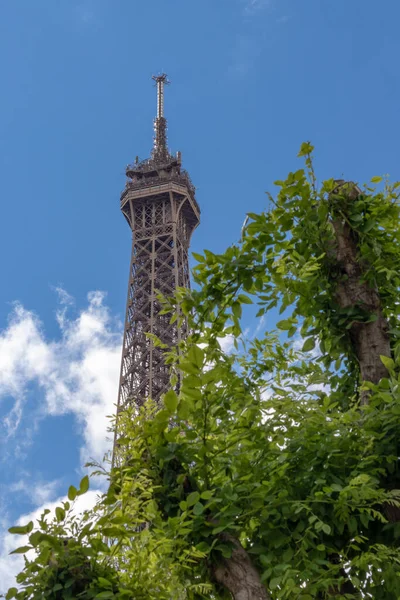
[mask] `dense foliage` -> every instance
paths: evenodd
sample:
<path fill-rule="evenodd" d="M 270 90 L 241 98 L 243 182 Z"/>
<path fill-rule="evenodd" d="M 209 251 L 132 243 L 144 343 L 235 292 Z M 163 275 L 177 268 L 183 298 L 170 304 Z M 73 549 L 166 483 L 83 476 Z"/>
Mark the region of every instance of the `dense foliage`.
<path fill-rule="evenodd" d="M 246 554 L 265 588 L 265 598 L 303 600 L 337 597 L 395 600 L 400 597 L 399 507 L 400 503 L 399 445 L 400 434 L 399 335 L 400 238 L 398 192 L 400 184 L 390 185 L 377 178 L 354 197 L 332 180 L 317 185 L 311 161 L 311 145 L 303 144 L 300 155 L 305 157 L 307 169 L 288 174 L 287 180 L 276 182 L 281 189 L 266 213 L 250 215 L 240 243 L 218 256 L 206 250 L 194 271 L 197 291 L 180 290 L 176 299 L 169 299 L 164 309 L 190 321 L 191 336 L 177 349 L 167 353 L 172 372 L 171 388 L 160 411 L 149 403 L 136 414 L 128 410 L 119 417 L 118 463 L 111 474 L 109 490 L 81 520 L 74 516 L 73 501 L 80 490 L 70 487 L 68 503 L 60 506 L 53 521 L 43 518 L 32 533 L 32 524 L 13 532 L 29 535 L 29 544 L 18 551 L 37 550 L 17 579 L 21 590 L 11 589 L 6 597 L 20 600 L 86 598 L 162 599 L 231 598 L 225 578 L 234 572 L 236 559 Z M 344 222 L 356 246 L 361 280 L 376 291 L 381 303 L 376 314 L 361 303 L 343 307 L 338 300 L 338 285 L 343 278 L 334 250 L 336 221 Z M 380 357 L 387 375 L 378 382 L 361 381 L 355 331 L 382 318 L 390 336 L 390 356 Z M 256 334 L 243 332 L 242 310 L 248 316 L 258 304 Z M 276 314 L 279 310 L 277 329 L 258 336 Z M 233 339 L 234 349 L 226 354 L 222 340 Z"/>

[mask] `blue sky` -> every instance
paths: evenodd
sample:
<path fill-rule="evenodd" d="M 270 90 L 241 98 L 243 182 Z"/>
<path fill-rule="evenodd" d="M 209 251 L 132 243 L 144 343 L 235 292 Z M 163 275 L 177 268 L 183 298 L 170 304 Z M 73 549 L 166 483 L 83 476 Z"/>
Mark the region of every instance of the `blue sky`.
<path fill-rule="evenodd" d="M 400 6 L 397 0 L 380 3 L 370 0 L 154 0 L 34 0 L 17 0 L 0 5 L 0 197 L 1 201 L 0 240 L 1 273 L 0 310 L 0 592 L 11 583 L 18 559 L 6 557 L 14 543 L 4 531 L 15 521 L 63 495 L 70 483 L 77 483 L 86 457 L 101 458 L 105 445 L 105 415 L 112 413 L 116 395 L 130 248 L 130 232 L 119 210 L 119 194 L 124 185 L 124 167 L 136 157 L 146 158 L 152 146 L 152 120 L 155 115 L 155 94 L 150 75 L 165 70 L 173 82 L 166 92 L 165 109 L 169 124 L 169 147 L 182 151 L 184 166 L 190 171 L 202 211 L 202 222 L 193 239 L 192 250 L 198 252 L 206 248 L 219 252 L 238 238 L 246 211 L 262 211 L 266 204 L 265 190 L 273 190 L 273 182 L 301 165 L 296 155 L 302 141 L 311 140 L 316 147 L 316 168 L 319 177 L 344 177 L 363 182 L 385 172 L 399 179 L 399 35 Z"/>

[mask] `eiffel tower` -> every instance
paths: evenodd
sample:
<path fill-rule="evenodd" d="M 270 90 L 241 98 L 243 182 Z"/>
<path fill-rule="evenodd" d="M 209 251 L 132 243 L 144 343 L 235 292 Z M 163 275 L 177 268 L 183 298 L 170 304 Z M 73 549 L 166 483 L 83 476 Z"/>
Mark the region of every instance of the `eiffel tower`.
<path fill-rule="evenodd" d="M 167 122 L 164 116 L 164 89 L 169 82 L 165 74 L 153 76 L 157 90 L 157 116 L 154 122 L 154 143 L 150 158 L 140 161 L 137 157 L 134 165 L 128 165 L 126 170 L 127 182 L 121 196 L 121 210 L 132 232 L 132 247 L 129 273 L 128 290 L 118 400 L 118 412 L 129 406 L 141 406 L 148 397 L 158 402 L 169 387 L 169 370 L 164 359 L 164 350 L 154 344 L 146 334 L 155 334 L 168 348 L 179 342 L 185 334 L 185 326 L 171 323 L 171 315 L 160 314 L 161 310 L 158 294 L 172 295 L 177 287 L 190 287 L 188 255 L 191 236 L 200 219 L 200 210 L 195 198 L 195 189 L 188 174 L 181 166 L 181 153 L 171 154 L 167 146 Z"/>

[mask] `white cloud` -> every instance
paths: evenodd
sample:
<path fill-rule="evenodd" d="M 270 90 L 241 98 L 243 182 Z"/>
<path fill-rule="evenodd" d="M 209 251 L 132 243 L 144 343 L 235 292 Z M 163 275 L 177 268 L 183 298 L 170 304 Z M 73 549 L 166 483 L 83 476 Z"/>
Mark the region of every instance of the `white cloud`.
<path fill-rule="evenodd" d="M 104 294 L 100 292 L 88 293 L 88 306 L 74 318 L 69 318 L 67 311 L 73 300 L 64 290 L 58 289 L 61 307 L 57 312 L 57 319 L 60 329 L 60 340 L 47 340 L 41 323 L 37 317 L 19 304 L 15 304 L 8 326 L 0 335 L 0 400 L 13 398 L 13 407 L 3 418 L 2 422 L 6 437 L 14 435 L 19 425 L 30 388 L 35 385 L 40 391 L 34 395 L 39 397 L 39 409 L 42 415 L 54 416 L 72 413 L 79 423 L 84 440 L 82 455 L 84 460 L 90 457 L 100 460 L 109 447 L 106 437 L 108 422 L 106 416 L 113 413 L 116 400 L 121 352 L 121 325 L 111 318 L 108 309 L 104 304 Z"/>
<path fill-rule="evenodd" d="M 257 324 L 257 326 L 255 330 L 253 336 L 252 334 L 252 339 L 257 338 L 258 335 L 264 327 L 266 322 L 266 318 L 265 315 L 262 315 Z"/>
<path fill-rule="evenodd" d="M 60 286 L 56 286 L 52 289 L 57 293 L 59 301 L 60 304 L 66 306 L 70 306 L 74 305 L 75 302 L 73 297 L 65 290 Z"/>
<path fill-rule="evenodd" d="M 222 351 L 228 354 L 233 351 L 234 347 L 235 337 L 231 334 L 229 334 L 224 337 L 218 338 L 219 343 L 221 347 Z"/>
<path fill-rule="evenodd" d="M 55 497 L 57 488 L 58 488 L 62 480 L 56 480 L 48 482 L 38 482 L 32 486 L 29 483 L 28 477 L 25 479 L 20 479 L 19 481 L 15 482 L 8 487 L 8 492 L 14 495 L 17 493 L 21 493 L 29 498 L 29 499 L 34 506 L 38 506 L 50 501 Z"/>
<path fill-rule="evenodd" d="M 9 555 L 15 548 L 28 544 L 27 536 L 9 534 L 5 526 L 2 532 L 0 530 L 0 593 L 5 593 L 11 587 L 16 586 L 15 579 L 16 575 L 20 572 L 23 567 L 24 563 L 22 555 Z M 67 497 L 61 497 L 50 504 L 46 502 L 30 513 L 22 516 L 12 525 L 24 525 L 31 521 L 35 523 L 45 508 L 48 508 L 51 512 L 46 519 L 52 519 L 56 506 L 60 506 L 61 502 L 67 501 Z M 100 492 L 96 490 L 91 490 L 82 496 L 78 497 L 74 505 L 74 513 L 79 514 L 93 507 Z"/>
<path fill-rule="evenodd" d="M 244 7 L 243 9 L 245 14 L 250 15 L 254 15 L 267 8 L 272 4 L 272 0 L 243 0 Z"/>
<path fill-rule="evenodd" d="M 28 312 L 20 304 L 15 304 L 7 329 L 0 334 L 0 398 L 7 396 L 14 398 L 14 405 L 11 411 L 2 419 L 6 430 L 6 435 L 10 435 L 16 431 L 20 422 L 27 380 L 37 380 L 43 375 L 50 358 L 50 351 L 43 339 L 39 321 L 32 312 Z"/>

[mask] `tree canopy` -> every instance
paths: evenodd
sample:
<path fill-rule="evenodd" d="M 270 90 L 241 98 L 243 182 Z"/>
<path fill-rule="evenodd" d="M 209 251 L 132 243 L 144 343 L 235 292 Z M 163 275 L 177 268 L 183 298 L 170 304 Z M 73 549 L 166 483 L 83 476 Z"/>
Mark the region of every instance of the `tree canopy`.
<path fill-rule="evenodd" d="M 119 415 L 117 455 L 108 490 L 93 509 L 80 518 L 72 510 L 76 496 L 85 492 L 87 479 L 82 480 L 80 489 L 69 488 L 68 501 L 58 508 L 53 520 L 44 515 L 39 523 L 9 530 L 29 538 L 17 552 L 35 551 L 6 597 L 18 600 L 92 598 L 189 600 L 199 598 L 246 600 L 308 600 L 340 597 L 397 600 L 400 596 L 400 478 L 399 467 L 400 407 L 399 292 L 400 276 L 399 183 L 392 184 L 375 176 L 365 187 L 334 179 L 317 184 L 311 156 L 312 146 L 306 142 L 299 151 L 306 165 L 277 183 L 278 195 L 268 195 L 267 211 L 249 215 L 240 241 L 218 256 L 209 251 L 195 256 L 194 291 L 180 289 L 175 297 L 164 302 L 173 319 L 188 319 L 190 335 L 177 348 L 164 350 L 171 368 L 171 388 L 158 408 L 149 401 L 139 410 L 128 409 Z M 244 316 L 258 312 L 255 331 L 246 332 Z M 232 349 L 226 353 L 224 339 L 232 340 Z"/>

